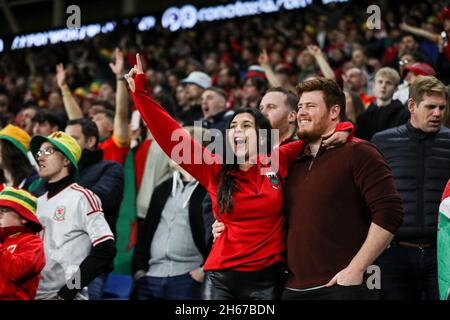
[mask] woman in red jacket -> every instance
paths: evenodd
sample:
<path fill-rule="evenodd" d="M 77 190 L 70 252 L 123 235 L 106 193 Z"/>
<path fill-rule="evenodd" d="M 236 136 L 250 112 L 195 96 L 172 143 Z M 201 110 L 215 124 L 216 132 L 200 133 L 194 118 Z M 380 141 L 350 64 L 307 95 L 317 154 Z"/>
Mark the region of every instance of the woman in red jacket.
<path fill-rule="evenodd" d="M 6 186 L 0 194 L 0 299 L 29 300 L 35 298 L 36 293 L 40 278 L 40 274 L 45 265 L 45 259 L 43 243 L 40 237 L 36 234 L 42 230 L 42 226 L 36 216 L 36 211 L 37 199 L 32 195 L 24 190 Z"/>
<path fill-rule="evenodd" d="M 137 65 L 125 76 L 129 84 L 135 104 L 157 142 L 166 153 L 204 186 L 211 196 L 214 215 L 228 227 L 215 242 L 204 266 L 206 273 L 204 299 L 261 299 L 265 300 L 278 298 L 284 284 L 285 240 L 285 232 L 284 227 L 285 217 L 282 211 L 282 180 L 286 177 L 290 164 L 295 160 L 302 148 L 303 142 L 297 141 L 282 146 L 270 155 L 270 163 L 267 158 L 268 153 L 261 152 L 261 146 L 265 143 L 270 146 L 270 124 L 258 109 L 245 109 L 237 111 L 230 120 L 225 141 L 233 153 L 226 152 L 222 158 L 213 154 L 191 138 L 165 110 L 151 98 L 146 89 L 146 79 L 138 54 Z M 353 128 L 351 124 L 345 123 L 340 126 L 338 130 L 349 130 Z M 267 129 L 268 135 L 259 135 Z"/>

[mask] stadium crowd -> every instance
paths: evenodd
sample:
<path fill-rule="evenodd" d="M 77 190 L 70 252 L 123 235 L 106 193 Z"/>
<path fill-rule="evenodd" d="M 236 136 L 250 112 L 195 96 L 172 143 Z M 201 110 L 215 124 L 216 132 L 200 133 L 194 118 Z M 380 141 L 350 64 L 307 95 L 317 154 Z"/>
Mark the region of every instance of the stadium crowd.
<path fill-rule="evenodd" d="M 387 300 L 448 299 L 450 290 L 450 163 L 450 120 L 448 113 L 450 73 L 450 11 L 445 2 L 381 2 L 381 29 L 367 28 L 367 3 L 354 1 L 316 5 L 299 10 L 197 25 L 194 29 L 171 32 L 160 27 L 143 33 L 122 24 L 112 33 L 77 42 L 0 53 L 0 299 L 108 299 L 107 283 L 119 275 L 130 275 L 130 288 L 122 299 L 380 299 Z M 184 152 L 177 159 L 175 133 L 204 156 L 201 165 Z M 223 141 L 225 148 L 212 150 L 206 146 L 211 141 Z M 381 274 L 381 280 L 365 271 L 374 265 Z M 277 129 L 277 135 L 269 137 L 259 133 L 263 130 Z M 228 154 L 236 161 L 220 163 Z M 269 152 L 261 153 L 262 145 L 269 146 Z"/>

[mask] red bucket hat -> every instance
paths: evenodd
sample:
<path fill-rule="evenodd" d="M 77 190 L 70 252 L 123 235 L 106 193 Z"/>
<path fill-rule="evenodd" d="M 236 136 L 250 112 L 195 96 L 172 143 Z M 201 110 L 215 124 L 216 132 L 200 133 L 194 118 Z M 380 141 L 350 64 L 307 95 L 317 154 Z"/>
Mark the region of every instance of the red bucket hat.
<path fill-rule="evenodd" d="M 38 219 L 36 215 L 37 202 L 37 198 L 27 191 L 13 187 L 5 187 L 0 194 L 0 207 L 7 207 L 13 210 L 18 213 L 18 214 L 32 223 L 32 230 L 35 232 L 39 232 L 42 230 L 42 226 Z"/>

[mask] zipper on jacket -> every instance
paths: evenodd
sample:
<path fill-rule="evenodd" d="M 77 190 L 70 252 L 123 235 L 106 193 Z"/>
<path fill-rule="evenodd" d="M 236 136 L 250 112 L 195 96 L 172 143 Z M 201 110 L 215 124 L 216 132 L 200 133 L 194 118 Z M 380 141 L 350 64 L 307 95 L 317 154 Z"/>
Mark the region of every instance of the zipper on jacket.
<path fill-rule="evenodd" d="M 311 171 L 313 165 L 315 160 L 315 157 L 312 158 L 314 159 L 312 159 L 310 164 L 308 168 L 308 171 Z"/>
<path fill-rule="evenodd" d="M 426 211 L 425 213 L 424 196 L 424 186 L 425 168 L 424 170 L 425 161 L 426 145 L 425 140 L 419 140 L 419 154 L 417 182 L 417 203 L 416 210 L 417 210 L 416 214 L 418 225 L 421 231 L 421 236 L 423 236 L 425 229 L 425 217 Z"/>

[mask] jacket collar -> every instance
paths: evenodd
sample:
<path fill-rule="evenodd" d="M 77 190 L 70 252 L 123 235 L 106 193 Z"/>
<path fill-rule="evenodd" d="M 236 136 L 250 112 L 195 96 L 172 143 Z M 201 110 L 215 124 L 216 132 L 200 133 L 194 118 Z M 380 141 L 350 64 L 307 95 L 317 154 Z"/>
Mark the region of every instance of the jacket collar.
<path fill-rule="evenodd" d="M 221 121 L 228 115 L 226 114 L 230 111 L 224 110 L 222 111 L 221 111 L 207 119 L 204 119 L 204 121 L 206 121 L 210 123 L 216 123 Z"/>
<path fill-rule="evenodd" d="M 171 191 L 172 197 L 174 197 L 184 189 L 184 185 L 183 181 L 181 177 L 181 173 L 178 171 L 174 171 L 173 175 L 172 192 Z M 189 193 L 186 200 L 183 204 L 183 208 L 186 208 L 188 205 L 191 197 L 199 183 L 199 182 L 194 180 L 194 181 L 189 182 L 185 185 L 193 185 L 193 186 L 189 191 Z"/>
<path fill-rule="evenodd" d="M 422 140 L 432 136 L 436 135 L 440 130 L 434 133 L 427 133 L 423 131 L 420 129 L 413 127 L 410 120 L 406 123 L 406 127 L 408 131 L 409 136 L 414 139 L 418 140 Z"/>
<path fill-rule="evenodd" d="M 99 149 L 95 150 L 93 150 L 83 149 L 82 154 L 80 160 L 78 164 L 79 170 L 80 172 L 84 170 L 86 168 L 101 161 L 102 161 L 103 155 L 103 151 Z"/>
<path fill-rule="evenodd" d="M 111 137 L 111 134 L 108 135 L 103 137 L 100 137 L 99 139 L 99 143 L 103 143 L 104 142 Z"/>
<path fill-rule="evenodd" d="M 9 227 L 0 227 L 0 243 L 2 243 L 9 237 L 13 237 L 22 233 L 29 232 L 30 232 L 26 227 L 22 226 L 11 226 Z"/>
<path fill-rule="evenodd" d="M 312 158 L 317 158 L 327 151 L 328 150 L 321 145 L 319 148 L 317 153 L 315 157 L 313 155 L 311 152 L 311 150 L 309 144 L 306 144 L 303 149 L 303 150 L 299 155 L 297 159 L 297 161 L 307 160 L 308 159 Z"/>
<path fill-rule="evenodd" d="M 48 191 L 47 195 L 47 199 L 49 199 L 70 185 L 74 182 L 74 177 L 73 179 L 72 175 L 69 175 L 56 182 L 51 183 L 47 182 L 46 184 L 46 188 Z"/>

